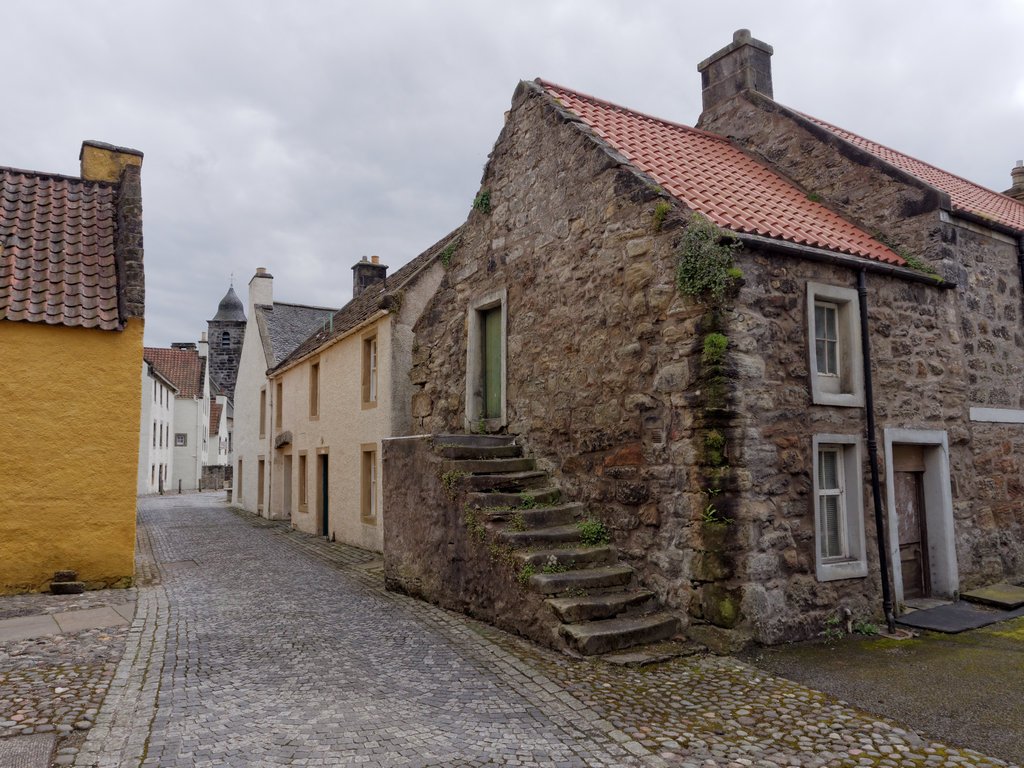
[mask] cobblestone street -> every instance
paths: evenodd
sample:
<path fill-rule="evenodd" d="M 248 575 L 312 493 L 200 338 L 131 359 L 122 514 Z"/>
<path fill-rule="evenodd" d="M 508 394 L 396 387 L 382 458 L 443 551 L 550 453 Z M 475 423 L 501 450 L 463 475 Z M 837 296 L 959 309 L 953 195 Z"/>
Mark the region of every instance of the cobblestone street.
<path fill-rule="evenodd" d="M 65 738 L 59 759 L 83 768 L 207 766 L 680 766 L 707 768 L 714 766 L 994 766 L 1008 763 L 931 741 L 892 722 L 876 719 L 798 684 L 771 677 L 733 659 L 698 655 L 635 670 L 558 656 L 483 625 L 383 589 L 379 562 L 371 554 L 288 530 L 286 526 L 230 511 L 218 493 L 140 499 L 139 565 L 136 618 L 129 631 L 100 633 L 121 657 L 120 665 L 82 666 L 80 713 L 94 719 L 83 745 Z M 4 661 L 0 682 L 6 701 L 23 672 Z M 35 728 L 58 720 L 42 701 Z M 75 633 L 62 643 L 97 643 L 96 636 Z"/>

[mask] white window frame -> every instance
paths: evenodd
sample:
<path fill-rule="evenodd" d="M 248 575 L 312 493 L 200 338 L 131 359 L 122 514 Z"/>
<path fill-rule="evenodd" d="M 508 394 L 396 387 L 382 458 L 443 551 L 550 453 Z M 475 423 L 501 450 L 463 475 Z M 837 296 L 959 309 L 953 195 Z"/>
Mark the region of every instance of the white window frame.
<path fill-rule="evenodd" d="M 809 370 L 812 400 L 814 404 L 848 407 L 864 407 L 863 372 L 863 356 L 861 343 L 859 297 L 856 289 L 811 282 L 807 282 L 807 315 Z M 834 307 L 837 315 L 837 375 L 818 372 L 816 307 L 823 305 Z"/>
<path fill-rule="evenodd" d="M 812 496 L 816 574 L 819 582 L 866 577 L 868 573 L 863 499 L 862 440 L 860 436 L 850 435 L 820 434 L 812 437 L 812 475 L 813 491 Z M 838 557 L 824 557 L 822 551 L 824 534 L 819 523 L 820 498 L 828 494 L 828 489 L 820 488 L 818 468 L 822 450 L 836 450 L 839 456 L 840 498 L 840 538 L 843 543 L 843 554 Z"/>

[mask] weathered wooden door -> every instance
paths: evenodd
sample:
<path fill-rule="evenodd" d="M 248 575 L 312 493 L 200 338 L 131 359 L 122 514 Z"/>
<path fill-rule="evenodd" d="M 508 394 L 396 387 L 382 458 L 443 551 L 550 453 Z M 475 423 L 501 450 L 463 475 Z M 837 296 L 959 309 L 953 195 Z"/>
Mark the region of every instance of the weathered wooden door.
<path fill-rule="evenodd" d="M 894 494 L 897 522 L 897 530 L 904 599 L 926 597 L 931 594 L 927 545 L 927 530 L 924 500 L 924 464 L 921 446 L 894 446 L 893 458 L 894 480 Z"/>
<path fill-rule="evenodd" d="M 499 418 L 501 414 L 501 390 L 503 374 L 502 367 L 501 341 L 502 337 L 502 309 L 500 305 L 484 312 L 483 325 L 483 363 L 484 371 L 483 382 L 484 386 L 483 413 L 484 418 Z"/>

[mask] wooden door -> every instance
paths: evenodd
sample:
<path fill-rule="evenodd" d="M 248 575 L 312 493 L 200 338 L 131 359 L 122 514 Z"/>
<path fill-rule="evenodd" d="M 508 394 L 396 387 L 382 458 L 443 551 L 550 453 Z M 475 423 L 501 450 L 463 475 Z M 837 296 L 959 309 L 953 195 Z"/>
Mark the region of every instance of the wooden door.
<path fill-rule="evenodd" d="M 320 477 L 319 491 L 320 499 L 320 534 L 328 538 L 330 534 L 329 523 L 329 508 L 328 503 L 329 497 L 328 493 L 329 485 L 329 467 L 327 454 L 320 454 L 318 457 L 319 461 Z"/>
<path fill-rule="evenodd" d="M 499 418 L 501 414 L 501 390 L 503 373 L 502 368 L 501 342 L 502 336 L 502 309 L 500 305 L 484 312 L 483 325 L 484 336 L 483 341 L 483 365 L 484 369 L 483 382 L 484 395 L 483 400 L 483 418 Z"/>
<path fill-rule="evenodd" d="M 923 454 L 920 446 L 894 446 L 894 494 L 897 522 L 897 530 L 904 599 L 927 597 L 931 594 L 927 551 L 927 531 L 924 501 L 924 469 Z"/>

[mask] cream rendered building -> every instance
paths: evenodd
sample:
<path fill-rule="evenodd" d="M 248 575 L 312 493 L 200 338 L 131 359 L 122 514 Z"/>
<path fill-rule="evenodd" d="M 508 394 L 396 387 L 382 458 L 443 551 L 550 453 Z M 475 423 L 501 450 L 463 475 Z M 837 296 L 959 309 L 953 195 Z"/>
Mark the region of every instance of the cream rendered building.
<path fill-rule="evenodd" d="M 385 437 L 409 434 L 412 424 L 412 385 L 408 376 L 412 360 L 412 327 L 443 277 L 442 253 L 456 238 L 454 232 L 387 278 L 385 265 L 364 259 L 354 266 L 354 298 L 332 317 L 328 326 L 318 330 L 269 373 L 263 421 L 270 441 L 264 471 L 268 478 L 267 496 L 272 517 L 290 517 L 294 528 L 378 552 L 383 548 L 380 446 Z"/>
<path fill-rule="evenodd" d="M 258 268 L 250 282 L 245 333 L 239 360 L 233 403 L 233 429 L 231 450 L 233 457 L 232 502 L 250 512 L 274 519 L 288 518 L 287 511 L 270 507 L 266 502 L 270 495 L 270 474 L 266 470 L 268 460 L 274 453 L 265 418 L 270 402 L 267 373 L 318 328 L 328 326 L 335 309 L 273 301 L 273 276 L 263 268 Z"/>
<path fill-rule="evenodd" d="M 168 489 L 173 468 L 174 412 L 177 387 L 150 363 L 144 360 L 142 366 L 142 387 L 141 420 L 137 482 L 137 494 L 142 495 L 155 493 Z"/>

